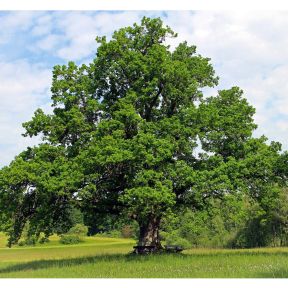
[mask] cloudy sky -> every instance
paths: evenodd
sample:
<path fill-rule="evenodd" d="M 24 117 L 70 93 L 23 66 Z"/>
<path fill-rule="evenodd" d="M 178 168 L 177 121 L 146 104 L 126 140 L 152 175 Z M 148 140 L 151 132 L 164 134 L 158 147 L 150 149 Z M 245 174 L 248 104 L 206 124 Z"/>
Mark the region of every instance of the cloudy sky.
<path fill-rule="evenodd" d="M 94 57 L 97 47 L 94 39 L 98 35 L 110 35 L 116 29 L 139 21 L 144 15 L 152 17 L 159 17 L 179 35 L 177 41 L 185 40 L 198 47 L 198 53 L 211 58 L 217 74 L 220 78 L 220 83 L 216 90 L 207 90 L 207 95 L 215 94 L 217 90 L 237 86 L 241 87 L 245 91 L 245 96 L 256 109 L 255 121 L 259 126 L 254 136 L 267 135 L 270 140 L 279 141 L 283 144 L 283 149 L 288 149 L 288 12 L 263 11 L 259 12 L 251 11 L 234 12 L 230 11 L 169 11 L 165 12 L 157 11 L 113 11 L 96 12 L 92 11 L 78 12 L 59 11 L 51 12 L 36 11 L 32 12 L 0 12 L 0 126 L 0 168 L 8 163 L 27 146 L 36 144 L 37 139 L 27 139 L 20 136 L 23 132 L 21 124 L 30 119 L 34 111 L 39 107 L 49 112 L 51 78 L 53 65 L 64 64 L 71 59 L 78 64 L 87 63 Z"/>

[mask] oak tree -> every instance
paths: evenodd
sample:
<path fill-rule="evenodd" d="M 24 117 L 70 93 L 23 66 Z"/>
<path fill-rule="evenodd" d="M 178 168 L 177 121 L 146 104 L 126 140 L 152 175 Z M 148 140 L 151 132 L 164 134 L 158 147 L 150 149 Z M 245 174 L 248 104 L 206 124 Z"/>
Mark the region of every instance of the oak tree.
<path fill-rule="evenodd" d="M 29 220 L 30 233 L 38 235 L 41 231 L 47 235 L 51 234 L 56 224 L 69 226 L 69 212 L 75 206 L 80 207 L 84 213 L 92 215 L 100 219 L 106 215 L 126 215 L 140 224 L 139 245 L 154 245 L 161 250 L 159 230 L 163 218 L 176 211 L 176 206 L 183 205 L 197 208 L 204 204 L 208 197 L 222 198 L 226 193 L 248 193 L 265 200 L 265 192 L 277 184 L 273 172 L 279 152 L 276 147 L 267 145 L 264 138 L 254 140 L 252 133 L 256 126 L 253 120 L 255 110 L 247 101 L 238 87 L 220 91 L 217 96 L 207 98 L 203 96 L 203 88 L 217 86 L 218 80 L 209 59 L 197 54 L 196 47 L 182 41 L 174 50 L 168 47 L 166 39 L 178 37 L 168 26 L 164 26 L 160 18 L 152 19 L 144 17 L 141 23 L 115 31 L 110 41 L 103 37 L 97 37 L 98 48 L 96 56 L 91 64 L 78 66 L 73 62 L 53 67 L 52 98 L 53 113 L 47 114 L 38 108 L 31 120 L 23 124 L 26 131 L 24 136 L 42 135 L 42 143 L 19 154 L 9 166 L 2 169 L 0 175 L 0 203 L 2 227 L 10 236 L 9 245 L 17 243 L 25 224 Z"/>

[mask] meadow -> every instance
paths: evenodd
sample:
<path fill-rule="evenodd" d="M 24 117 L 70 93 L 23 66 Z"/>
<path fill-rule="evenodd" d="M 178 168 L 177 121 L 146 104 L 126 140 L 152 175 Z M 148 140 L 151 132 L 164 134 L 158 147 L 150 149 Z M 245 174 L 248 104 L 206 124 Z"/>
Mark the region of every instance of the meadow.
<path fill-rule="evenodd" d="M 288 248 L 268 248 L 232 250 L 226 249 L 190 249 L 178 254 L 167 254 L 138 256 L 130 253 L 136 240 L 93 237 L 86 237 L 84 243 L 73 245 L 61 245 L 57 236 L 52 236 L 50 243 L 38 244 L 33 247 L 22 247 L 16 246 L 12 248 L 5 247 L 6 240 L 4 235 L 0 233 L 0 278 L 288 278 Z"/>

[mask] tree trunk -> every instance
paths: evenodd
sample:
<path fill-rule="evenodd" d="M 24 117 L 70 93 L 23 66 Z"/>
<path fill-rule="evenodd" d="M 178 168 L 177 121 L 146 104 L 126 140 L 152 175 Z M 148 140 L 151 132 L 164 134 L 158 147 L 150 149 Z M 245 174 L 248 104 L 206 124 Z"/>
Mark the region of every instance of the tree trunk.
<path fill-rule="evenodd" d="M 160 222 L 160 218 L 152 217 L 146 222 L 144 223 L 139 223 L 140 231 L 138 246 L 155 246 L 155 251 L 162 249 L 161 242 L 160 244 L 159 230 Z"/>

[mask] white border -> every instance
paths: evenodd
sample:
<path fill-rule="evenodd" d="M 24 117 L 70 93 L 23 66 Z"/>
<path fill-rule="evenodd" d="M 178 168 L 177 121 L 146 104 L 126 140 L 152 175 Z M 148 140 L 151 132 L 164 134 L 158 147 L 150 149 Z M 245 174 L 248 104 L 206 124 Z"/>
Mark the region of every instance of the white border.
<path fill-rule="evenodd" d="M 4 280 L 0 280 L 1 287 L 18 288 L 44 288 L 59 287 L 80 288 L 78 287 L 93 288 L 98 287 L 104 288 L 108 287 L 127 288 L 145 288 L 149 287 L 166 288 L 172 288 L 179 287 L 183 288 L 200 287 L 215 288 L 219 287 L 248 288 L 256 288 L 254 287 L 269 288 L 273 287 L 282 288 L 286 288 L 288 281 L 285 279 L 244 279 L 32 279 L 6 279 Z"/>
<path fill-rule="evenodd" d="M 52 0 L 6 0 L 0 2 L 0 10 L 288 10 L 288 0 L 236 0 L 155 0 L 82 0 L 78 1 Z M 200 287 L 211 287 L 215 288 L 219 287 L 248 288 L 253 288 L 257 287 L 266 288 L 270 288 L 274 286 L 278 288 L 287 287 L 288 279 L 189 279 L 0 279 L 0 285 L 4 288 L 35 288 L 41 286 L 41 288 L 62 287 L 77 288 L 81 287 L 90 288 L 99 287 L 104 288 L 108 287 L 127 288 L 143 288 L 148 286 L 155 287 L 173 288 L 176 286 L 183 288 Z"/>
<path fill-rule="evenodd" d="M 56 0 L 6 0 L 4 1 L 0 1 L 0 10 L 244 10 L 288 10 L 288 1 L 286 0 L 227 0 L 82 0 L 78 1 Z"/>

